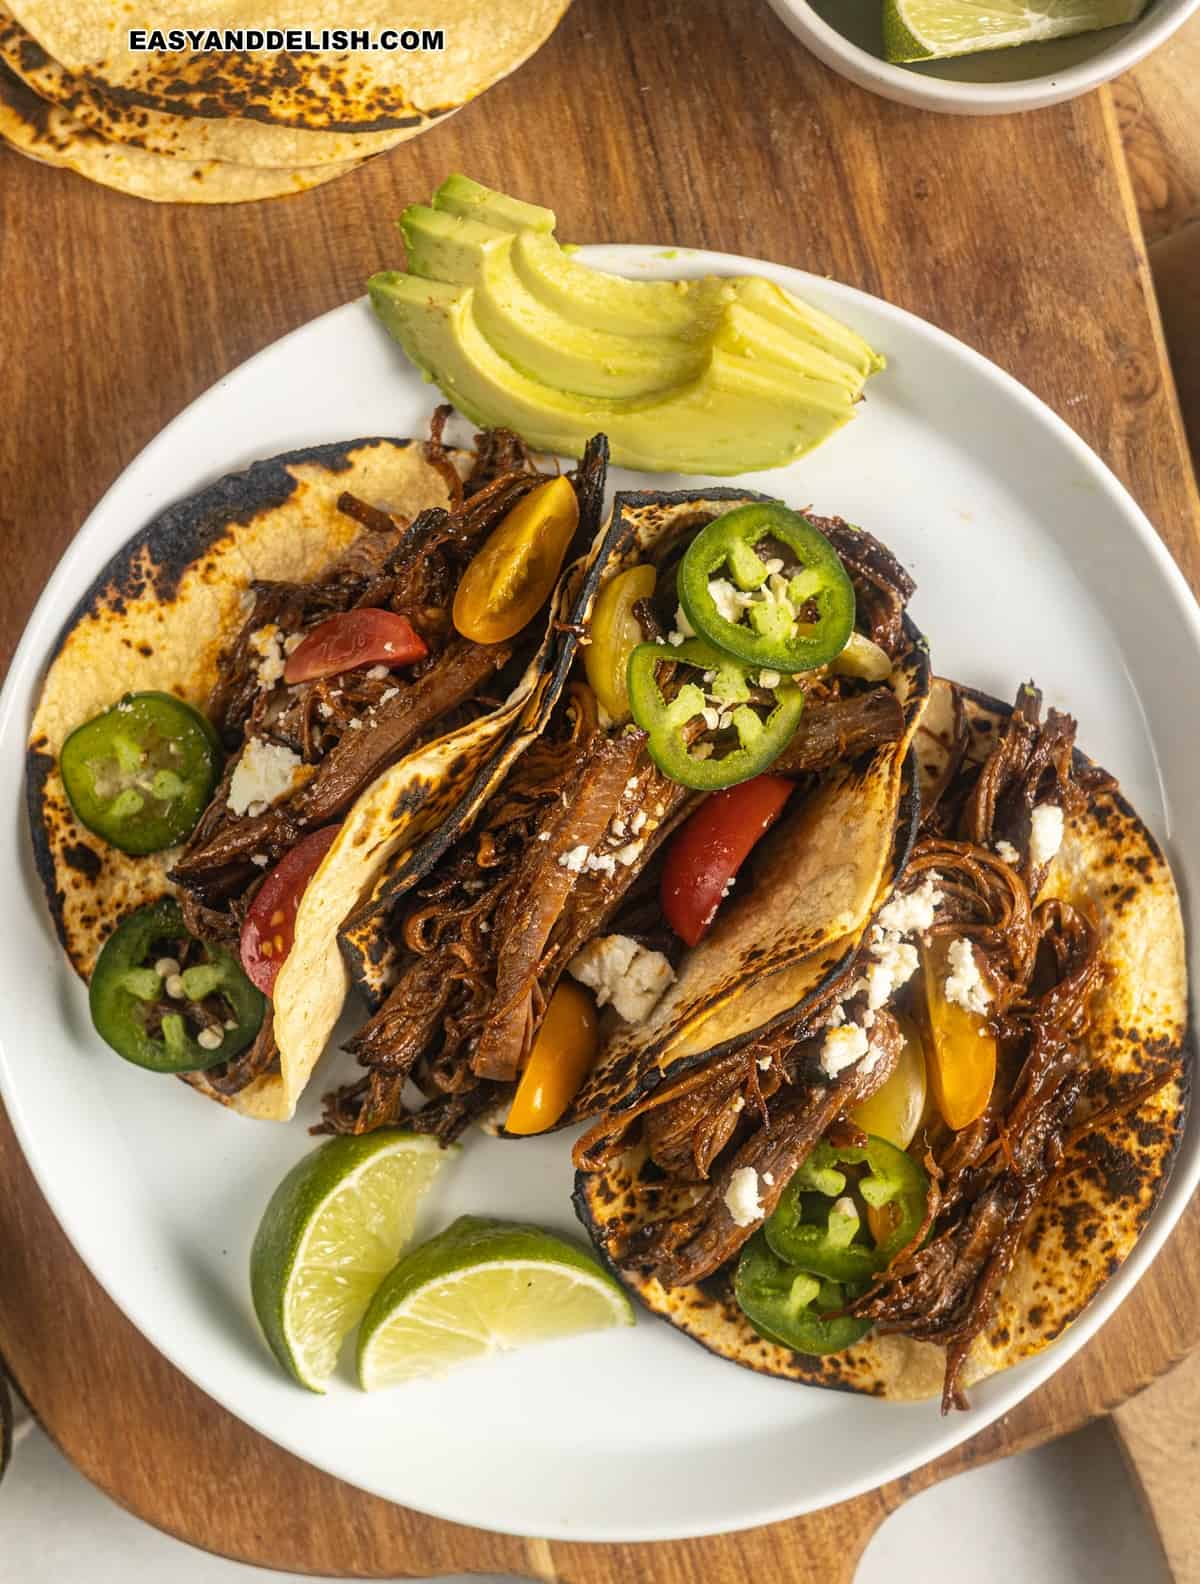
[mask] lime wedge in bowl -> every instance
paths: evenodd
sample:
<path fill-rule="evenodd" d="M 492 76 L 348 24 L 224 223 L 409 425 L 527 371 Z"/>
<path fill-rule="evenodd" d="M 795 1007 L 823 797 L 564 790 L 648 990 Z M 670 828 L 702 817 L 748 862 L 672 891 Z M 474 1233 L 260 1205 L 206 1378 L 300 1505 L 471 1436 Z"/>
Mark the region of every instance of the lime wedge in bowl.
<path fill-rule="evenodd" d="M 432 1138 L 397 1130 L 382 1130 L 365 1136 L 333 1138 L 304 1158 L 285 1177 L 270 1200 L 256 1234 L 250 1260 L 251 1292 L 256 1314 L 271 1349 L 285 1369 L 307 1388 L 320 1393 L 335 1367 L 342 1341 L 364 1314 L 374 1292 L 412 1236 L 418 1204 L 450 1154 Z"/>
<path fill-rule="evenodd" d="M 883 25 L 885 59 L 893 64 L 952 57 L 1078 34 L 1136 21 L 1145 8 L 1146 0 L 884 0 Z"/>
<path fill-rule="evenodd" d="M 632 1302 L 617 1282 L 580 1246 L 535 1227 L 463 1215 L 445 1231 L 407 1254 L 374 1295 L 360 1331 L 357 1358 L 359 1382 L 368 1391 L 446 1372 L 450 1369 L 503 1350 L 635 1322 Z"/>

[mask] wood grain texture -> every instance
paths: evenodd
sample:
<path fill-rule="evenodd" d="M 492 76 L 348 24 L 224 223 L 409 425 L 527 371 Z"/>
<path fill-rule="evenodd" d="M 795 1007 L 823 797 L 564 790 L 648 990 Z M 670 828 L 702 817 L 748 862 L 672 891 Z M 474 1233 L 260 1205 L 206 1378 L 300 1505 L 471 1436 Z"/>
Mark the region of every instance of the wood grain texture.
<path fill-rule="evenodd" d="M 87 511 L 119 471 L 177 410 L 240 360 L 294 326 L 360 292 L 365 274 L 400 257 L 392 217 L 454 168 L 555 206 L 564 238 L 711 246 L 829 273 L 917 312 L 981 350 L 1041 394 L 1114 467 L 1147 511 L 1194 585 L 1200 586 L 1199 516 L 1113 108 L 1105 93 L 1029 117 L 972 121 L 922 115 L 862 94 L 812 61 L 758 0 L 577 0 L 563 28 L 530 66 L 439 129 L 329 187 L 295 199 L 231 210 L 155 210 L 0 152 L 0 478 L 0 525 L 11 575 L 0 581 L 0 651 L 7 659 L 40 586 Z M 825 1513 L 743 1536 L 644 1548 L 545 1545 L 441 1525 L 356 1493 L 272 1448 L 188 1384 L 135 1334 L 72 1254 L 0 1119 L 0 1348 L 51 1433 L 89 1477 L 137 1514 L 199 1545 L 278 1568 L 367 1578 L 492 1569 L 581 1584 L 849 1581 L 866 1541 L 887 1512 L 934 1479 L 1050 1437 L 1112 1408 L 1200 1343 L 1200 1204 L 1190 1209 L 1145 1282 L 1089 1348 L 1002 1422 L 916 1476 Z"/>
<path fill-rule="evenodd" d="M 1112 1426 L 1164 1549 L 1174 1584 L 1200 1584 L 1200 1514 L 1196 1500 L 1196 1479 L 1200 1464 L 1200 1354 L 1179 1365 L 1170 1375 L 1123 1405 L 1113 1416 Z"/>
<path fill-rule="evenodd" d="M 1153 255 L 1156 245 L 1200 218 L 1200 128 L 1197 121 L 1200 89 L 1200 13 L 1196 13 L 1165 45 L 1113 84 L 1112 91 L 1143 232 Z"/>

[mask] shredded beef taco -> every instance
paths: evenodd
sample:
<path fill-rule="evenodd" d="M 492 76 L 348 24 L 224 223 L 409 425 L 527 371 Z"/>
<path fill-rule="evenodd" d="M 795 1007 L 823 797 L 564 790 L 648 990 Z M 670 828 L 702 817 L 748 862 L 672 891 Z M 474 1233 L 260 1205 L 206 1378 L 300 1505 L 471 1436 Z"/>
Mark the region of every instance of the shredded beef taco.
<path fill-rule="evenodd" d="M 605 451 L 598 440 L 572 478 L 540 474 L 522 443 L 499 430 L 478 436 L 474 452 L 444 447 L 440 411 L 428 443 L 372 439 L 288 454 L 228 477 L 163 513 L 107 566 L 68 622 L 48 671 L 30 736 L 28 794 L 35 849 L 59 936 L 90 990 L 95 1027 L 119 1053 L 145 1067 L 177 1073 L 202 1091 L 253 1116 L 289 1117 L 338 1015 L 349 983 L 336 943 L 337 928 L 381 868 L 441 824 L 468 798 L 472 781 L 555 685 L 565 609 L 557 605 L 560 565 L 595 540 L 602 501 Z"/>
<path fill-rule="evenodd" d="M 1166 1183 L 1185 1117 L 1187 992 L 1182 919 L 1173 879 L 1160 848 L 1109 777 L 1074 747 L 1075 723 L 1023 687 L 1014 709 L 940 680 L 916 736 L 922 799 L 919 836 L 835 974 L 804 1002 L 761 1032 L 739 1031 L 708 1059 L 646 1090 L 627 1069 L 628 1105 L 617 1104 L 577 1145 L 576 1209 L 609 1265 L 644 1302 L 713 1352 L 763 1373 L 901 1400 L 941 1394 L 943 1410 L 964 1405 L 967 1385 L 1043 1349 L 1076 1317 L 1131 1250 Z"/>
<path fill-rule="evenodd" d="M 720 1013 L 732 1018 L 758 977 L 837 946 L 821 977 L 833 972 L 886 880 L 898 828 L 915 806 L 904 768 L 931 679 L 924 643 L 904 612 L 912 580 L 872 536 L 835 519 L 805 517 L 764 496 L 717 490 L 619 495 L 580 600 L 584 620 L 576 669 L 533 744 L 507 774 L 499 768 L 465 816 L 391 867 L 342 931 L 347 959 L 374 1012 L 350 1044 L 367 1074 L 326 1101 L 326 1130 L 356 1133 L 403 1120 L 451 1140 L 471 1119 L 495 1116 L 508 1136 L 525 1135 L 596 1113 L 711 1050 Z M 833 822 L 841 858 L 813 849 L 813 832 Z"/>

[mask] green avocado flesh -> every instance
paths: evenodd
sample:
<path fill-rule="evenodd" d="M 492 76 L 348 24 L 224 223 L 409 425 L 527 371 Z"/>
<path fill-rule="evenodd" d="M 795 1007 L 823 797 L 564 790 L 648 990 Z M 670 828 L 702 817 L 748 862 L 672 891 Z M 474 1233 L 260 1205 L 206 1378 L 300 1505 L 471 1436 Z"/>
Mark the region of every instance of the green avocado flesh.
<path fill-rule="evenodd" d="M 607 433 L 614 463 L 645 470 L 726 474 L 781 465 L 810 450 L 849 419 L 867 378 L 884 361 L 854 332 L 761 278 L 707 278 L 683 281 L 633 281 L 605 274 L 576 261 L 553 237 L 553 212 L 491 191 L 455 175 L 438 190 L 431 205 L 410 205 L 400 222 L 408 254 L 408 273 L 382 272 L 368 281 L 372 305 L 412 360 L 468 418 L 480 425 L 511 427 L 535 448 L 579 456 L 591 434 Z"/>

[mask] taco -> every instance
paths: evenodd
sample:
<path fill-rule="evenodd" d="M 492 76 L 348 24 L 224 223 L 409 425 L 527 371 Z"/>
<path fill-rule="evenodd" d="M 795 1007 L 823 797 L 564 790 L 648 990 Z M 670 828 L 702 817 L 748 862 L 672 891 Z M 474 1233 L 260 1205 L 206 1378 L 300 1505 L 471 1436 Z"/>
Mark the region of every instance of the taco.
<path fill-rule="evenodd" d="M 1186 1115 L 1186 974 L 1180 905 L 1164 854 L 1110 777 L 1074 748 L 1075 723 L 1022 687 L 1015 709 L 940 679 L 916 738 L 923 802 L 918 839 L 838 971 L 788 1017 L 755 1032 L 717 1016 L 712 1057 L 647 1090 L 627 1052 L 624 1093 L 577 1147 L 576 1209 L 608 1264 L 645 1303 L 714 1353 L 765 1374 L 906 1401 L 941 1393 L 943 1411 L 964 1405 L 967 1385 L 1042 1350 L 1076 1317 L 1131 1250 L 1165 1185 Z"/>
<path fill-rule="evenodd" d="M 713 489 L 618 496 L 579 605 L 584 617 L 577 671 L 514 771 L 496 774 L 463 817 L 393 865 L 341 932 L 348 962 L 374 1013 L 349 1044 L 368 1074 L 327 1099 L 325 1129 L 353 1133 L 405 1120 L 448 1141 L 473 1119 L 495 1115 L 510 1136 L 537 1132 L 607 1109 L 631 1040 L 643 1039 L 636 1064 L 660 1074 L 710 1048 L 701 1028 L 760 974 L 789 967 L 834 942 L 841 957 L 881 886 L 907 798 L 904 761 L 930 685 L 927 651 L 904 611 L 914 585 L 872 536 L 835 519 L 805 518 L 765 496 Z M 831 818 L 839 826 L 845 857 L 830 885 L 813 861 L 811 827 Z M 708 828 L 719 855 L 694 872 L 698 833 Z M 591 1078 L 585 1073 L 603 1035 L 607 1051 Z M 712 589 L 730 617 L 714 615 Z"/>
<path fill-rule="evenodd" d="M 603 495 L 604 443 L 596 441 L 574 478 L 540 475 L 523 444 L 500 430 L 480 435 L 473 453 L 444 446 L 440 409 L 429 442 L 367 440 L 287 454 L 228 477 L 164 512 L 110 562 L 69 619 L 48 670 L 29 739 L 28 798 L 34 846 L 56 927 L 74 967 L 90 983 L 94 1023 L 119 1053 L 144 1066 L 178 1073 L 203 1092 L 253 1116 L 289 1117 L 336 1019 L 348 988 L 336 929 L 381 868 L 438 826 L 468 797 L 473 778 L 555 685 L 568 610 L 557 605 L 560 564 L 595 539 Z"/>

